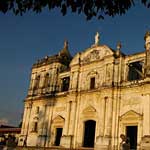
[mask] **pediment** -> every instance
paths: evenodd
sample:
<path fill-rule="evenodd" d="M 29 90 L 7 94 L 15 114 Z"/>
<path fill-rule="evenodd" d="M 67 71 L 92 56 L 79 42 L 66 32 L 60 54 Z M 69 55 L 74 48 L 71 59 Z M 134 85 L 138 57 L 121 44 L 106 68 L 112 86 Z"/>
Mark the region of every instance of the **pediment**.
<path fill-rule="evenodd" d="M 64 122 L 65 119 L 61 116 L 59 115 L 53 119 L 53 123 L 57 123 Z"/>
<path fill-rule="evenodd" d="M 86 50 L 80 53 L 77 53 L 72 60 L 70 64 L 70 66 L 76 65 L 80 63 L 83 64 L 84 64 L 97 60 L 101 60 L 105 58 L 107 56 L 112 56 L 114 53 L 112 49 L 105 45 L 99 45 L 101 46 L 96 46 L 89 48 Z"/>
<path fill-rule="evenodd" d="M 83 110 L 83 113 L 89 113 L 96 112 L 96 110 L 93 106 L 89 106 Z"/>
<path fill-rule="evenodd" d="M 113 54 L 113 52 L 108 46 L 105 45 L 101 46 L 93 47 L 89 49 L 82 53 L 81 58 L 81 63 L 84 64 L 97 60 L 101 60 L 105 58 L 104 57 L 108 56 L 112 56 Z"/>
<path fill-rule="evenodd" d="M 142 115 L 138 113 L 133 110 L 131 110 L 127 112 L 121 116 L 120 115 L 120 120 L 138 120 L 142 118 Z"/>

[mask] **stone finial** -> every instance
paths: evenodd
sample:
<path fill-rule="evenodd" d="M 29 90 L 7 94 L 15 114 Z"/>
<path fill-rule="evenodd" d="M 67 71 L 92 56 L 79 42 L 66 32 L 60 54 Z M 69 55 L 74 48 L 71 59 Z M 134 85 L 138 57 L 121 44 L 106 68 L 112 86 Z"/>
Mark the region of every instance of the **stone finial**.
<path fill-rule="evenodd" d="M 66 39 L 64 42 L 64 49 L 68 49 L 68 41 Z"/>
<path fill-rule="evenodd" d="M 121 42 L 119 41 L 117 44 L 117 50 L 120 50 L 122 46 Z"/>
<path fill-rule="evenodd" d="M 147 31 L 145 34 L 144 39 L 146 42 L 146 39 L 149 35 L 150 37 L 150 31 Z"/>
<path fill-rule="evenodd" d="M 117 44 L 116 56 L 119 57 L 121 54 L 121 48 L 122 46 L 120 40 Z"/>
<path fill-rule="evenodd" d="M 100 37 L 99 33 L 97 32 L 96 31 L 95 40 L 95 45 L 99 45 Z"/>
<path fill-rule="evenodd" d="M 43 57 L 46 59 L 48 59 L 48 56 Z"/>

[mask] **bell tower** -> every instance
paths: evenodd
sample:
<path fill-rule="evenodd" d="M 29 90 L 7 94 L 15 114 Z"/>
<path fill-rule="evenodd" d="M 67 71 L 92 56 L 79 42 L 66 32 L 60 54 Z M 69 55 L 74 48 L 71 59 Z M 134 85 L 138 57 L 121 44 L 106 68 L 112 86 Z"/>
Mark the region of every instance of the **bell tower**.
<path fill-rule="evenodd" d="M 146 55 L 145 64 L 145 76 L 149 76 L 150 78 L 150 31 L 147 31 L 144 37 L 145 43 L 145 51 Z"/>

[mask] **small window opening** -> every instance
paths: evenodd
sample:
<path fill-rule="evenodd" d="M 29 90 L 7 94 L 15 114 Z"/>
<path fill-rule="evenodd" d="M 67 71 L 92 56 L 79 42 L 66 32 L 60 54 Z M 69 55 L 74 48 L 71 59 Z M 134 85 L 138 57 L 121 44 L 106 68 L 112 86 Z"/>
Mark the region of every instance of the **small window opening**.
<path fill-rule="evenodd" d="M 68 91 L 69 90 L 69 86 L 70 78 L 68 77 L 66 77 L 62 79 L 62 93 L 64 91 Z"/>
<path fill-rule="evenodd" d="M 90 89 L 94 89 L 95 87 L 95 77 L 92 77 L 90 80 Z"/>
<path fill-rule="evenodd" d="M 141 62 L 137 61 L 139 62 L 134 62 L 129 64 L 128 80 L 130 81 L 134 80 L 138 80 L 142 78 L 143 77 L 142 70 L 142 62 Z"/>

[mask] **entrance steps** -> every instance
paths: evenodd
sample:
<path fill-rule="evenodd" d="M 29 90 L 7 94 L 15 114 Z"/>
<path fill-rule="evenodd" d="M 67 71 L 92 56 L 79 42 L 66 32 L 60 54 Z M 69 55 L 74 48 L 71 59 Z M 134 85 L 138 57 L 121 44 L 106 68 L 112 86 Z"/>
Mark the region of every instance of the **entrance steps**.
<path fill-rule="evenodd" d="M 94 148 L 82 148 L 84 147 L 73 149 L 74 148 L 70 148 L 56 147 L 44 147 L 46 148 L 42 147 L 16 147 L 16 150 L 94 150 Z"/>

